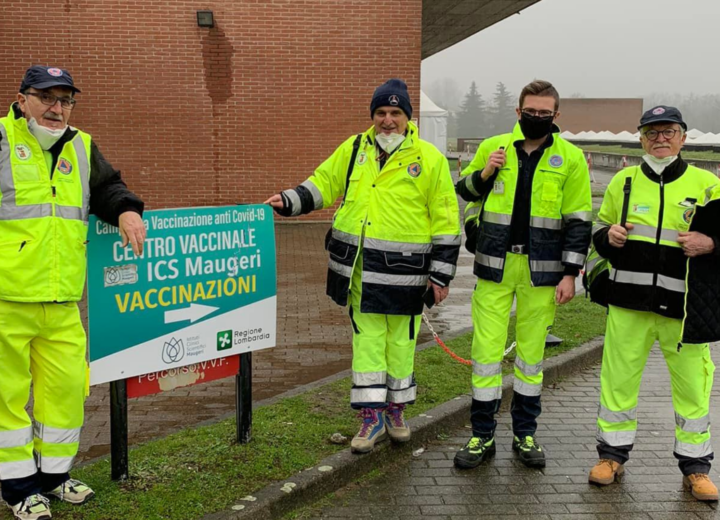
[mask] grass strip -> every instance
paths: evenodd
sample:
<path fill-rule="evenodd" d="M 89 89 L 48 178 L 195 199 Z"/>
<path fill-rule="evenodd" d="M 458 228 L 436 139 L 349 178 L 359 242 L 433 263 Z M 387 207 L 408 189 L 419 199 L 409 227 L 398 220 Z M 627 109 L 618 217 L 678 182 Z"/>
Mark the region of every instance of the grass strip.
<path fill-rule="evenodd" d="M 53 517 L 57 519 L 90 520 L 158 519 L 189 520 L 230 507 L 242 497 L 312 466 L 331 454 L 347 447 L 331 444 L 328 438 L 338 431 L 349 439 L 356 433 L 358 422 L 348 404 L 351 380 L 346 378 L 254 411 L 253 440 L 249 445 L 234 445 L 234 419 L 213 425 L 188 429 L 134 448 L 130 453 L 130 480 L 117 484 L 110 480 L 110 460 L 103 460 L 74 471 L 72 476 L 87 482 L 95 491 L 98 497 L 81 508 L 52 502 Z M 469 392 L 471 369 L 454 361 L 438 347 L 431 347 L 417 354 L 416 372 L 419 388 L 417 404 L 408 408 L 408 417 L 422 413 L 459 395 Z M 605 310 L 581 296 L 558 309 L 554 334 L 564 339 L 562 345 L 546 350 L 546 357 L 551 357 L 576 347 L 605 332 Z M 467 334 L 449 342 L 448 346 L 463 358 L 469 358 L 472 336 Z M 514 350 L 503 363 L 504 373 L 511 372 L 514 358 Z M 515 318 L 511 318 L 508 345 L 514 340 Z M 7 511 L 1 511 L 0 516 L 3 520 L 11 518 Z"/>

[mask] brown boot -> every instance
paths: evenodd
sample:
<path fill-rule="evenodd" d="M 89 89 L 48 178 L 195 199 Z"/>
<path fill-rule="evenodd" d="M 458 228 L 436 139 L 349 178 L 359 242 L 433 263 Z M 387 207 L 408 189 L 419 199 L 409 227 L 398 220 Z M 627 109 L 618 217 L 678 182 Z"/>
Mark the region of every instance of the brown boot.
<path fill-rule="evenodd" d="M 623 474 L 624 470 L 624 466 L 616 461 L 601 458 L 598 462 L 592 469 L 589 474 L 589 482 L 600 485 L 607 485 L 611 484 Z"/>
<path fill-rule="evenodd" d="M 710 479 L 708 475 L 703 473 L 696 473 L 683 478 L 683 485 L 690 490 L 692 494 L 697 500 L 704 501 L 718 501 L 718 489 Z"/>

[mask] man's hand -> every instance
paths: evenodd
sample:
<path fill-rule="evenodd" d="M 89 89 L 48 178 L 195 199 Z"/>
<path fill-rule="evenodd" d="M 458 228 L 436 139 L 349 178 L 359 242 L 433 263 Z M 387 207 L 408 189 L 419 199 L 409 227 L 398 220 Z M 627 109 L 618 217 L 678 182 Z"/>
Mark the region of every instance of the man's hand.
<path fill-rule="evenodd" d="M 497 168 L 500 168 L 505 165 L 506 161 L 506 153 L 504 149 L 500 149 L 490 154 L 488 161 L 486 165 L 481 174 L 482 181 L 485 181 L 492 176 Z"/>
<path fill-rule="evenodd" d="M 284 209 L 284 204 L 282 198 L 280 194 L 275 194 L 265 201 L 264 204 L 268 204 L 275 209 L 280 210 Z"/>
<path fill-rule="evenodd" d="M 140 215 L 133 211 L 126 211 L 119 216 L 119 232 L 122 239 L 122 248 L 126 247 L 129 242 L 135 255 L 140 256 L 143 254 L 144 244 L 146 237 L 146 230 L 144 224 Z"/>
<path fill-rule="evenodd" d="M 566 304 L 571 301 L 575 294 L 575 276 L 567 275 L 563 277 L 563 278 L 556 288 L 556 303 L 560 305 Z"/>
<path fill-rule="evenodd" d="M 695 257 L 711 253 L 714 251 L 714 241 L 708 236 L 698 232 L 681 232 L 678 236 L 678 243 L 680 243 L 684 252 L 687 257 Z"/>
<path fill-rule="evenodd" d="M 634 229 L 634 225 L 630 223 L 626 223 L 625 227 L 618 225 L 612 225 L 608 233 L 608 237 L 610 245 L 617 248 L 622 248 L 625 244 L 627 240 L 628 232 Z"/>
<path fill-rule="evenodd" d="M 435 298 L 435 305 L 439 304 L 445 299 L 446 299 L 449 293 L 449 286 L 442 287 L 432 282 L 428 282 L 428 286 L 432 286 Z"/>

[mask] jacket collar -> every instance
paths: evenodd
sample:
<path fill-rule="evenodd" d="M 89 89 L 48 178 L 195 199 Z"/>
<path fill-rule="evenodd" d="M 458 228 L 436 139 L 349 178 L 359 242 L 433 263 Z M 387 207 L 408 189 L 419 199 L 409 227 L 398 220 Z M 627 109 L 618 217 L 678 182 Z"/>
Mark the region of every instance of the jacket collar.
<path fill-rule="evenodd" d="M 27 120 L 20 109 L 17 101 L 11 104 L 8 115 L 8 118 L 12 121 L 16 128 L 26 133 L 34 139 L 27 126 Z M 61 150 L 64 144 L 72 140 L 77 134 L 79 130 L 69 125 L 67 129 L 63 135 L 53 146 L 49 151 L 53 151 L 55 149 Z"/>
<path fill-rule="evenodd" d="M 681 177 L 686 171 L 688 167 L 688 163 L 685 162 L 681 155 L 677 155 L 679 157 L 664 170 L 661 176 L 656 174 L 644 161 L 641 166 L 641 170 L 646 177 L 653 182 L 659 184 L 661 177 L 665 184 L 671 183 Z"/>
<path fill-rule="evenodd" d="M 417 145 L 419 133 L 418 127 L 412 121 L 408 121 L 408 125 L 406 139 L 394 153 L 403 150 L 412 148 Z M 375 142 L 376 131 L 374 125 L 364 133 L 364 140 L 371 145 L 374 146 Z"/>

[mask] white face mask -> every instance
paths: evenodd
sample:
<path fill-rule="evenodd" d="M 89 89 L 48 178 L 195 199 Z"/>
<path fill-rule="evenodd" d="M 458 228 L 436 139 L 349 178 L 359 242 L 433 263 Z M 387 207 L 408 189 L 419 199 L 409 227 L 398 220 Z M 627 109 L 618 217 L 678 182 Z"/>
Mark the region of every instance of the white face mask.
<path fill-rule="evenodd" d="M 661 175 L 665 169 L 677 159 L 677 156 L 672 156 L 661 159 L 655 157 L 649 154 L 645 154 L 643 158 L 645 162 L 657 175 Z"/>
<path fill-rule="evenodd" d="M 50 129 L 39 124 L 33 116 L 27 122 L 29 132 L 37 139 L 37 140 L 43 150 L 48 151 L 63 135 L 69 126 L 67 125 L 60 129 Z"/>
<path fill-rule="evenodd" d="M 376 134 L 376 140 L 379 146 L 387 153 L 391 153 L 403 143 L 405 139 L 405 135 L 394 133 L 388 135 L 380 133 Z"/>

